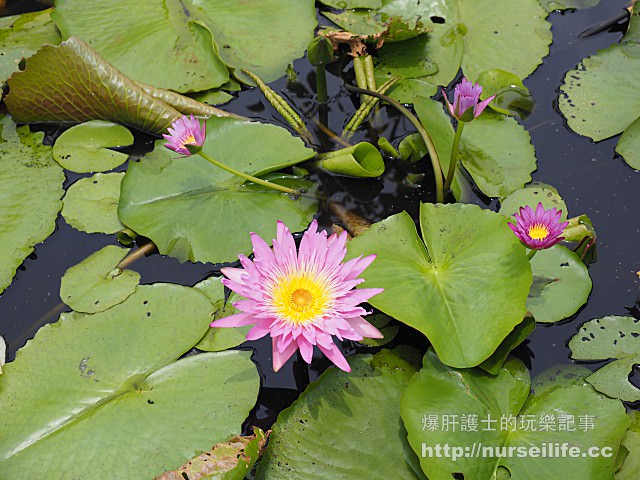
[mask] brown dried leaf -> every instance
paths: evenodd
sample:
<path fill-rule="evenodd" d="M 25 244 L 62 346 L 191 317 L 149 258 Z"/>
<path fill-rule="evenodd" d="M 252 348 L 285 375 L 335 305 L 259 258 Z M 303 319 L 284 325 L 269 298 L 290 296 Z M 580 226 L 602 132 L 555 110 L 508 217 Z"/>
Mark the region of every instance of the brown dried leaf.
<path fill-rule="evenodd" d="M 269 432 L 266 433 L 254 426 L 254 435 L 248 436 L 236 436 L 228 442 L 215 445 L 211 451 L 205 452 L 189 461 L 177 470 L 165 472 L 153 480 L 205 480 L 214 478 L 228 480 L 242 480 L 262 454 L 265 447 Z"/>

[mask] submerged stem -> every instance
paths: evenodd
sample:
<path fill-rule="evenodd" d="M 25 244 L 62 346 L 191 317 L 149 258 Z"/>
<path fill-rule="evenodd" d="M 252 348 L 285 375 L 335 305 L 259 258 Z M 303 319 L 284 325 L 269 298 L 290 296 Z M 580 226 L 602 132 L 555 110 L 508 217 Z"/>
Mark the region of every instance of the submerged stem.
<path fill-rule="evenodd" d="M 257 184 L 279 191 L 290 194 L 290 195 L 299 196 L 301 192 L 272 182 L 267 181 L 234 169 L 216 160 L 202 151 L 197 152 L 200 156 L 214 165 L 234 175 Z"/>
<path fill-rule="evenodd" d="M 465 122 L 459 121 L 458 122 L 453 142 L 448 170 L 446 178 L 444 185 L 444 190 L 447 191 L 451 186 L 454 176 L 457 163 L 458 155 L 459 151 L 459 145 Z"/>
<path fill-rule="evenodd" d="M 317 99 L 318 103 L 324 103 L 328 100 L 327 87 L 326 70 L 324 65 L 316 65 L 316 89 Z"/>

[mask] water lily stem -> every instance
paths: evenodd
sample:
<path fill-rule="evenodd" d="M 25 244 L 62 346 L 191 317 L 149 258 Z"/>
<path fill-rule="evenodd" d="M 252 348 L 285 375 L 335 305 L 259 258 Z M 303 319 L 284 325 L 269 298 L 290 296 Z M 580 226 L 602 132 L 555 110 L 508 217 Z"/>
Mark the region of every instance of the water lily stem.
<path fill-rule="evenodd" d="M 260 185 L 279 191 L 298 197 L 301 192 L 275 183 L 264 180 L 234 169 L 218 161 L 202 151 L 197 153 L 203 158 L 212 164 L 232 174 L 254 183 Z"/>
<path fill-rule="evenodd" d="M 317 99 L 318 103 L 325 103 L 328 99 L 327 88 L 327 84 L 326 69 L 324 65 L 316 65 L 316 89 Z"/>
<path fill-rule="evenodd" d="M 465 122 L 458 121 L 451 152 L 447 175 L 444 185 L 444 190 L 447 191 L 451 186 L 454 176 L 458 159 L 459 145 L 462 134 L 464 128 Z"/>
<path fill-rule="evenodd" d="M 537 249 L 531 249 L 529 253 L 528 254 L 528 259 L 531 260 L 535 255 L 538 251 Z"/>
<path fill-rule="evenodd" d="M 380 99 L 390 104 L 394 107 L 408 119 L 416 129 L 425 143 L 433 167 L 436 192 L 436 203 L 444 203 L 444 195 L 442 170 L 437 152 L 431 138 L 421 123 L 410 111 L 398 102 L 387 96 L 371 90 L 367 90 L 349 85 L 345 85 L 346 89 L 352 91 L 366 94 Z"/>

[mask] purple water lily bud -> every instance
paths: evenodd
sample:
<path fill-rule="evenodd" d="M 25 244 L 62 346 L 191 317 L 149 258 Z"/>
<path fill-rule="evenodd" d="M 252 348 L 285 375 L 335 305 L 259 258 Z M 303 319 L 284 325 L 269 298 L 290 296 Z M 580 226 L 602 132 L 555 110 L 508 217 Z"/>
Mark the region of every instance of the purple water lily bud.
<path fill-rule="evenodd" d="M 454 102 L 452 106 L 445 94 L 444 97 L 450 113 L 453 117 L 460 121 L 468 122 L 479 116 L 487 106 L 495 97 L 494 95 L 479 103 L 479 98 L 482 92 L 482 87 L 478 84 L 473 84 L 465 78 L 454 88 Z"/>

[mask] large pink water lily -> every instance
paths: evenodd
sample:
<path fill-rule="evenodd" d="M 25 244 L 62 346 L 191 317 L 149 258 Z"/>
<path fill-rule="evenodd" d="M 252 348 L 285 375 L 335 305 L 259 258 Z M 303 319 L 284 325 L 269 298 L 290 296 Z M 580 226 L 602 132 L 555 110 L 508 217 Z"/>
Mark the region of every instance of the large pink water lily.
<path fill-rule="evenodd" d="M 287 227 L 280 221 L 277 226 L 277 237 L 273 242 L 273 249 L 258 235 L 251 233 L 254 256 L 253 262 L 243 255 L 238 256 L 243 268 L 222 268 L 224 285 L 245 298 L 233 304 L 241 313 L 213 321 L 211 327 L 233 327 L 254 325 L 247 335 L 247 340 L 255 340 L 267 335 L 272 336 L 273 368 L 276 372 L 298 350 L 306 363 L 311 363 L 314 345 L 343 371 L 350 371 L 349 365 L 331 337 L 359 341 L 365 337 L 382 339 L 382 334 L 362 317 L 370 312 L 358 305 L 384 290 L 380 288 L 353 288 L 365 280 L 357 278 L 374 259 L 375 255 L 360 257 L 341 263 L 346 253 L 347 233 L 327 235 L 325 231 L 317 232 L 317 223 L 315 219 L 304 234 L 298 251 L 293 237 Z"/>
<path fill-rule="evenodd" d="M 189 117 L 183 116 L 175 120 L 168 129 L 169 134 L 163 134 L 163 137 L 168 141 L 164 146 L 186 156 L 190 156 L 193 153 L 193 147 L 201 147 L 205 141 L 206 135 L 206 123 L 201 123 L 192 113 Z M 188 150 L 190 145 L 192 150 Z"/>
<path fill-rule="evenodd" d="M 479 98 L 482 92 L 482 88 L 478 83 L 474 84 L 464 77 L 461 82 L 454 88 L 454 102 L 452 106 L 445 94 L 444 97 L 451 115 L 458 120 L 467 122 L 477 118 L 495 97 L 494 95 L 479 103 Z"/>
<path fill-rule="evenodd" d="M 515 214 L 516 224 L 508 223 L 509 226 L 515 234 L 528 248 L 537 250 L 549 248 L 564 239 L 561 235 L 564 229 L 570 222 L 560 222 L 562 211 L 555 208 L 545 210 L 541 202 L 539 202 L 535 211 L 529 206 L 520 207 L 519 212 Z"/>

